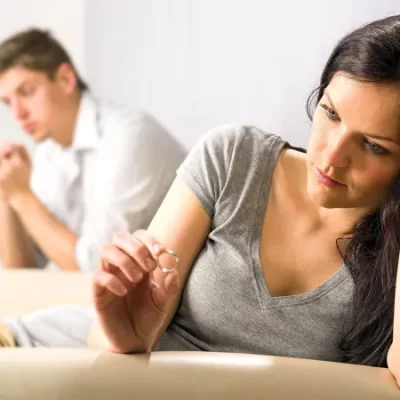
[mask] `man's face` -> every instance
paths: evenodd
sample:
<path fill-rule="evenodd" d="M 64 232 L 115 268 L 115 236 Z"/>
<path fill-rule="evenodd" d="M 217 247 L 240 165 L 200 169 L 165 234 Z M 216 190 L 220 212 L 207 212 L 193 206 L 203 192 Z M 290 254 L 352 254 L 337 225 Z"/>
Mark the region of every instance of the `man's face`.
<path fill-rule="evenodd" d="M 53 131 L 57 128 L 57 123 L 68 95 L 62 82 L 57 75 L 52 81 L 44 72 L 34 71 L 21 66 L 16 66 L 0 73 L 0 99 L 8 108 L 21 127 L 34 141 L 39 142 L 44 140 L 51 136 Z"/>

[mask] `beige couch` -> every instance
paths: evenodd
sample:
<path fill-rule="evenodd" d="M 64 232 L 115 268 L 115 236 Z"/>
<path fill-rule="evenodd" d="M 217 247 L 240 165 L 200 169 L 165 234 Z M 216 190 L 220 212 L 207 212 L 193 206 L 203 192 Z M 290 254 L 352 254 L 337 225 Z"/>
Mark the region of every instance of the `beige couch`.
<path fill-rule="evenodd" d="M 364 399 L 400 399 L 400 393 L 390 373 L 384 369 L 298 359 L 233 354 L 165 352 L 148 355 L 120 355 L 88 350 L 52 349 L 1 349 L 0 354 L 0 399 L 121 399 L 264 399 L 268 400 L 277 399 Z M 8 272 L 0 271 L 0 317 L 20 314 L 48 305 L 75 303 L 86 305 L 90 303 L 90 278 L 80 274 L 37 271 L 26 271 Z"/>

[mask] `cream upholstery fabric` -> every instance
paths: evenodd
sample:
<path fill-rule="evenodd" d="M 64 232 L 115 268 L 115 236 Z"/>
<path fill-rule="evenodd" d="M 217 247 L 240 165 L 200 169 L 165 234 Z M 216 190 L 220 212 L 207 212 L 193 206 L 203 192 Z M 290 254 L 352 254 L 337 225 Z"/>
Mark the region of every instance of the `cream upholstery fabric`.
<path fill-rule="evenodd" d="M 76 400 L 99 399 L 205 399 L 209 400 L 230 399 L 266 399 L 270 400 L 307 399 L 319 399 L 379 400 L 400 399 L 400 391 L 388 370 L 384 369 L 310 360 L 250 355 L 207 353 L 160 352 L 149 355 L 120 355 L 91 350 L 49 349 L 21 349 L 1 348 L 0 353 L 0 399 L 20 400 L 24 399 L 57 400 L 72 399 Z M 27 312 L 46 306 L 72 303 L 90 305 L 90 277 L 82 274 L 39 271 L 0 271 L 0 318 Z"/>

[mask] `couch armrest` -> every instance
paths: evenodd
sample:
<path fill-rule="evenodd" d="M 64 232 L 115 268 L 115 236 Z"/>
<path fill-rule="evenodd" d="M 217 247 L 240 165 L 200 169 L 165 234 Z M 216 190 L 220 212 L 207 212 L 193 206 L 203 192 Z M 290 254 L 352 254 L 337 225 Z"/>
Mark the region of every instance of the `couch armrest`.
<path fill-rule="evenodd" d="M 50 271 L 23 269 L 19 270 L 8 270 L 0 269 L 0 320 L 6 317 L 25 314 L 35 310 L 61 304 L 76 304 L 85 306 L 90 305 L 91 299 L 91 279 L 90 275 L 77 272 L 72 272 Z"/>
<path fill-rule="evenodd" d="M 0 398 L 15 399 L 39 399 L 43 400 L 80 399 L 182 399 L 266 399 L 270 400 L 309 399 L 387 400 L 400 398 L 400 392 L 387 369 L 290 358 L 216 353 L 166 352 L 138 355 L 121 355 L 90 350 L 20 349 L 5 349 L 1 351 L 0 364 Z"/>

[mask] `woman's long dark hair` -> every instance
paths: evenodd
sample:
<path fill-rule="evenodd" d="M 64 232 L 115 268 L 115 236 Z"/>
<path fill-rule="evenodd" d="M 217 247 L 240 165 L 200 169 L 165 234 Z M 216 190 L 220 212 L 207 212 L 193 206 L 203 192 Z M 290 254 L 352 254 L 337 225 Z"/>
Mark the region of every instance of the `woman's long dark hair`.
<path fill-rule="evenodd" d="M 351 273 L 355 283 L 351 325 L 340 343 L 340 348 L 345 362 L 384 367 L 387 366 L 386 358 L 393 336 L 394 305 L 396 276 L 400 245 L 400 176 L 379 208 L 358 223 L 342 254 L 346 265 Z M 400 83 L 400 16 L 398 15 L 375 21 L 360 28 L 344 37 L 335 47 L 323 71 L 320 81 L 320 85 L 310 96 L 307 102 L 307 111 L 311 120 L 316 105 L 323 95 L 324 90 L 336 72 L 343 72 L 360 81 L 385 83 Z"/>

